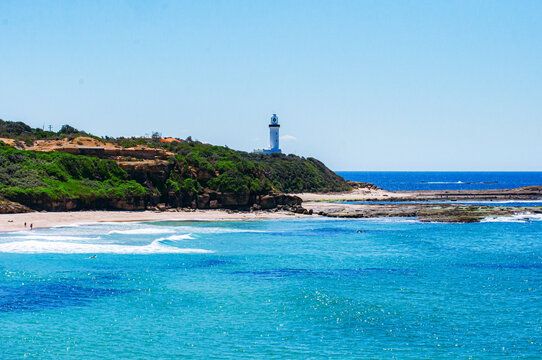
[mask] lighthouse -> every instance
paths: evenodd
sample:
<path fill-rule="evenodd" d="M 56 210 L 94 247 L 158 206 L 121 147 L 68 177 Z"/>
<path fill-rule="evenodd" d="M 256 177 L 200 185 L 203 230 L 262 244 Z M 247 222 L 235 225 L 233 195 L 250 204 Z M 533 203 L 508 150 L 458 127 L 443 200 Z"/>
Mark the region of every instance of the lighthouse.
<path fill-rule="evenodd" d="M 280 153 L 282 152 L 279 146 L 279 132 L 280 126 L 278 122 L 278 117 L 274 113 L 270 119 L 269 129 L 270 135 L 270 147 L 266 149 L 258 149 L 254 150 L 254 153 L 260 153 L 267 154 Z"/>
<path fill-rule="evenodd" d="M 280 126 L 278 122 L 278 118 L 276 114 L 273 114 L 273 115 L 270 120 L 269 128 L 270 134 L 270 144 L 269 153 L 280 153 L 281 151 L 279 147 L 279 132 Z"/>

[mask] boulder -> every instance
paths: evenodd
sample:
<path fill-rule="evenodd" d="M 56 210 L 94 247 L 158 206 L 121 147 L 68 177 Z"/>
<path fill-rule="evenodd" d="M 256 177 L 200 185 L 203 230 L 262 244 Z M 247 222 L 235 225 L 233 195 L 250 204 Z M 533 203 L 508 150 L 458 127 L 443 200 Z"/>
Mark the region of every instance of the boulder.
<path fill-rule="evenodd" d="M 278 194 L 280 195 L 276 195 L 276 203 L 279 205 L 285 205 L 291 207 L 300 206 L 303 200 L 299 197 L 294 195 Z"/>
<path fill-rule="evenodd" d="M 262 209 L 268 209 L 275 208 L 276 206 L 276 196 L 271 195 L 267 195 L 260 198 L 260 205 Z"/>
<path fill-rule="evenodd" d="M 160 203 L 155 207 L 157 207 L 159 211 L 166 211 L 168 208 L 165 203 Z"/>
<path fill-rule="evenodd" d="M 200 195 L 197 198 L 197 207 L 200 209 L 205 209 L 209 208 L 210 199 L 210 195 L 205 193 Z"/>
<path fill-rule="evenodd" d="M 222 207 L 245 207 L 249 205 L 250 196 L 249 193 L 241 193 L 237 194 L 233 193 L 223 193 L 220 197 L 220 203 Z"/>

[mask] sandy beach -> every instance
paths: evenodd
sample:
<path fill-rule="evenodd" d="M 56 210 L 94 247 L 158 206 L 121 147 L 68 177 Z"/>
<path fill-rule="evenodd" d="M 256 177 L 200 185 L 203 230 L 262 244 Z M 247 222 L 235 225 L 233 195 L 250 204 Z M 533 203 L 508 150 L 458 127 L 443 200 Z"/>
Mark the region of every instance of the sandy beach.
<path fill-rule="evenodd" d="M 291 212 L 282 211 L 270 212 L 266 211 L 246 212 L 239 212 L 223 210 L 197 210 L 195 211 L 164 212 L 144 211 L 88 211 L 66 212 L 37 212 L 13 214 L 0 214 L 0 232 L 4 232 L 25 230 L 30 230 L 30 224 L 33 224 L 34 229 L 66 225 L 95 223 L 104 222 L 128 222 L 151 221 L 199 221 L 246 220 L 262 219 L 302 217 L 307 215 L 295 214 Z M 26 228 L 24 225 L 25 221 L 27 224 Z"/>
<path fill-rule="evenodd" d="M 513 189 L 466 191 L 411 191 L 395 192 L 378 189 L 356 189 L 349 192 L 321 194 L 309 193 L 295 194 L 303 200 L 303 207 L 319 215 L 355 217 L 404 216 L 420 216 L 420 211 L 425 214 L 428 207 L 436 209 L 437 205 L 425 204 L 332 204 L 332 200 L 347 200 L 400 201 L 418 200 L 427 201 L 444 199 L 449 200 L 531 200 L 540 199 L 542 192 L 542 187 L 529 187 L 527 188 Z M 0 232 L 26 230 L 32 223 L 34 229 L 66 225 L 86 223 L 111 222 L 164 221 L 170 220 L 177 221 L 197 221 L 246 220 L 303 217 L 308 216 L 286 211 L 261 211 L 249 212 L 226 210 L 211 210 L 206 210 L 135 211 L 83 211 L 61 212 L 37 212 L 10 214 L 0 214 Z M 519 207 L 484 207 L 484 215 L 496 214 L 501 215 L 511 214 L 528 210 L 538 214 L 541 210 L 535 207 L 527 209 Z M 455 209 L 459 206 L 452 205 L 440 205 L 440 207 L 454 210 L 453 216 L 445 221 L 456 221 Z M 460 213 L 470 213 L 478 208 L 460 206 Z"/>
<path fill-rule="evenodd" d="M 330 201 L 334 200 L 343 201 L 364 199 L 369 200 L 376 200 L 385 199 L 389 197 L 396 197 L 398 193 L 380 189 L 373 189 L 359 188 L 348 192 L 330 193 L 299 193 L 293 195 L 299 196 L 304 202 L 313 201 Z M 412 197 L 417 195 L 417 193 L 414 192 L 410 193 L 400 194 L 405 197 Z"/>

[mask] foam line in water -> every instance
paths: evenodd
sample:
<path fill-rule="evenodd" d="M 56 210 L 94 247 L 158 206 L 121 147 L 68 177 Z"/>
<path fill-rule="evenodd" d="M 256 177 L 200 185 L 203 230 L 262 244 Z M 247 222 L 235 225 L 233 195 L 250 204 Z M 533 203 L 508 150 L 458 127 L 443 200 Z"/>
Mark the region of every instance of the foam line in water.
<path fill-rule="evenodd" d="M 139 228 L 139 229 L 117 230 L 109 231 L 107 235 L 114 234 L 139 235 L 158 234 L 163 234 L 174 233 L 175 231 L 171 229 L 157 228 Z"/>
<path fill-rule="evenodd" d="M 105 244 L 89 244 L 62 242 L 40 241 L 31 240 L 29 241 L 13 242 L 0 244 L 0 252 L 9 253 L 31 254 L 42 253 L 77 254 L 92 254 L 96 253 L 119 254 L 189 254 L 213 253 L 211 250 L 188 248 L 179 248 L 162 244 L 160 241 L 156 240 L 149 244 L 144 246 Z"/>
<path fill-rule="evenodd" d="M 94 240 L 98 240 L 101 238 L 99 237 L 84 237 L 74 236 L 52 235 L 41 235 L 29 233 L 25 233 L 25 235 L 23 236 L 18 236 L 13 238 L 19 239 L 30 240 L 38 240 L 61 241 L 77 241 Z"/>
<path fill-rule="evenodd" d="M 459 184 L 464 183 L 461 181 L 446 182 L 442 181 L 426 181 L 428 182 L 422 181 L 422 183 L 431 184 Z"/>
<path fill-rule="evenodd" d="M 198 227 L 186 226 L 179 229 L 190 233 L 205 234 L 218 234 L 239 233 L 264 233 L 268 231 L 259 230 L 243 229 L 220 227 Z"/>
<path fill-rule="evenodd" d="M 183 234 L 181 235 L 174 235 L 157 239 L 157 241 L 167 240 L 178 241 L 176 240 L 180 240 L 195 239 L 190 235 L 192 234 Z"/>
<path fill-rule="evenodd" d="M 523 223 L 531 221 L 542 221 L 542 214 L 521 213 L 523 214 L 519 214 L 504 216 L 490 216 L 481 220 L 481 222 L 516 222 Z"/>

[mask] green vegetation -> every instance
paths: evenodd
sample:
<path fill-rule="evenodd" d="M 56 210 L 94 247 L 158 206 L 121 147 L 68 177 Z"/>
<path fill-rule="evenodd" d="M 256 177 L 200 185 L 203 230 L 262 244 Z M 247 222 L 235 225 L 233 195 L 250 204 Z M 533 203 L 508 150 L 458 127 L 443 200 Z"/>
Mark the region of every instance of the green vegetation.
<path fill-rule="evenodd" d="M 135 181 L 127 179 L 127 174 L 114 161 L 75 155 L 59 152 L 50 153 L 18 150 L 2 144 L 0 148 L 0 194 L 7 199 L 24 204 L 31 204 L 41 201 L 72 199 L 77 198 L 89 204 L 98 200 L 126 199 L 135 196 L 145 196 L 150 190 Z"/>
<path fill-rule="evenodd" d="M 211 145 L 193 141 L 184 141 L 180 143 L 160 143 L 161 147 L 177 154 L 176 161 L 181 168 L 186 167 L 197 170 L 195 175 L 189 176 L 196 180 L 201 187 L 222 192 L 235 193 L 243 192 L 264 193 L 271 191 L 290 193 L 299 192 L 316 192 L 345 191 L 351 189 L 344 180 L 330 170 L 321 162 L 313 158 L 307 159 L 293 155 L 276 154 L 270 155 L 248 153 L 232 150 L 226 147 Z"/>
<path fill-rule="evenodd" d="M 101 140 L 100 138 L 78 130 L 69 125 L 63 125 L 58 132 L 48 131 L 38 128 L 33 128 L 22 122 L 5 121 L 0 118 L 0 137 L 16 139 L 24 142 L 28 145 L 31 145 L 32 141 L 37 140 L 59 140 L 67 137 L 72 139 L 78 136 L 86 136 Z"/>
<path fill-rule="evenodd" d="M 124 200 L 140 197 L 189 206 L 198 194 L 214 192 L 236 194 L 262 195 L 273 191 L 286 193 L 343 191 L 352 189 L 345 181 L 316 159 L 280 154 L 266 155 L 236 151 L 226 147 L 209 145 L 188 138 L 179 142 L 161 142 L 158 136 L 150 138 L 106 138 L 102 140 L 127 148 L 141 145 L 154 149 L 162 149 L 171 152 L 166 166 L 157 170 L 146 164 L 147 173 L 127 167 L 128 174 L 113 160 L 56 152 L 40 152 L 19 150 L 0 144 L 0 196 L 29 206 L 44 201 L 75 199 L 89 205 L 110 200 Z M 92 136 L 65 124 L 57 133 L 32 128 L 21 122 L 0 121 L 0 137 L 12 138 L 30 144 L 37 139 L 59 140 L 67 137 L 72 139 L 78 136 Z M 128 156 L 123 161 L 129 163 L 139 160 Z"/>

